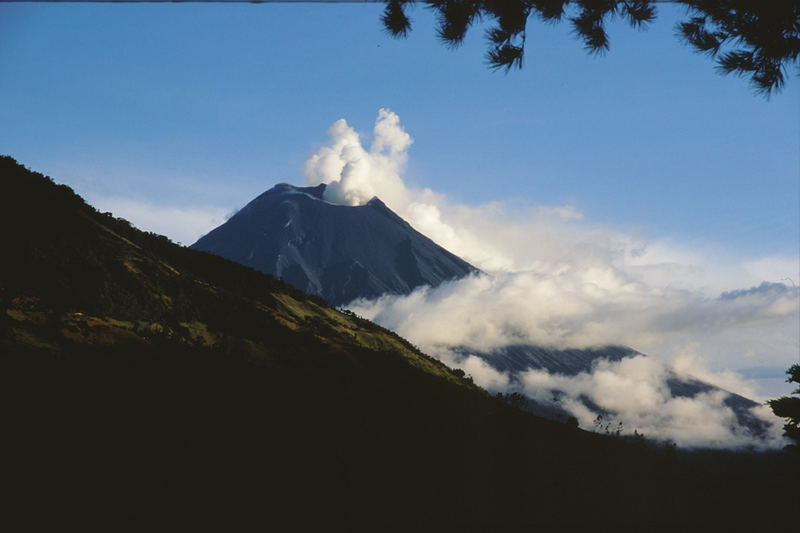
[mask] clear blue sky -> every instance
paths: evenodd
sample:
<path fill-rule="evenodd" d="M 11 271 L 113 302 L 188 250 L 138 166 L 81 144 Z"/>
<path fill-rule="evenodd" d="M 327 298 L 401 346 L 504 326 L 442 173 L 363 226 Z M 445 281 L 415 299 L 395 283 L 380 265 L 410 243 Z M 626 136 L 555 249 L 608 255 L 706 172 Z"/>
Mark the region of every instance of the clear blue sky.
<path fill-rule="evenodd" d="M 537 205 L 572 205 L 592 220 L 626 229 L 643 228 L 656 235 L 715 244 L 760 255 L 796 255 L 799 241 L 800 95 L 795 71 L 785 90 L 768 101 L 754 94 L 746 80 L 715 74 L 711 60 L 692 52 L 674 36 L 677 7 L 659 4 L 660 18 L 643 33 L 622 25 L 611 26 L 611 51 L 604 57 L 589 57 L 564 24 L 551 27 L 532 20 L 524 70 L 503 75 L 485 67 L 482 31 L 474 29 L 464 46 L 453 52 L 436 42 L 431 14 L 418 6 L 412 13 L 415 26 L 408 40 L 391 40 L 379 26 L 380 4 L 244 4 L 70 5 L 0 4 L 0 152 L 69 184 L 89 198 L 125 197 L 162 206 L 237 208 L 278 181 L 302 183 L 302 165 L 309 151 L 326 142 L 329 124 L 340 117 L 367 134 L 380 107 L 393 109 L 414 139 L 406 181 L 413 185 L 430 187 L 468 205 L 494 200 Z"/>

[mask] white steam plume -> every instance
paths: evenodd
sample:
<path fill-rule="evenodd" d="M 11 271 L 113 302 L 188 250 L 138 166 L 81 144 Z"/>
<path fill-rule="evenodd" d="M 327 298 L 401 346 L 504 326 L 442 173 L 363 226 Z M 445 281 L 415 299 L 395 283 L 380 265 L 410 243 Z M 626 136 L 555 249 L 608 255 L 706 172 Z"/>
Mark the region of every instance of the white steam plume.
<path fill-rule="evenodd" d="M 345 205 L 361 205 L 378 195 L 385 203 L 402 203 L 408 194 L 400 176 L 407 160 L 407 150 L 414 140 L 399 126 L 399 117 L 389 110 L 381 109 L 374 126 L 374 139 L 369 152 L 362 147 L 358 134 L 342 119 L 335 122 L 329 130 L 332 142 L 311 155 L 304 168 L 308 185 L 328 184 L 324 195 L 328 201 Z"/>

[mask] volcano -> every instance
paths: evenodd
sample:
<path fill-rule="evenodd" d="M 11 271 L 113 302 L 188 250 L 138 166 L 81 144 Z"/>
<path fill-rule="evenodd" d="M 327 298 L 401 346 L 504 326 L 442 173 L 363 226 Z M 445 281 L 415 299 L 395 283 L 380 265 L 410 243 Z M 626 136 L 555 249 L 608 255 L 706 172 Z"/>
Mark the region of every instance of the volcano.
<path fill-rule="evenodd" d="M 421 285 L 434 286 L 478 272 L 476 268 L 438 245 L 414 229 L 376 197 L 361 206 L 337 205 L 324 200 L 325 184 L 314 187 L 297 187 L 287 184 L 279 184 L 254 199 L 226 222 L 198 240 L 191 248 L 217 255 L 274 276 L 308 293 L 320 296 L 333 305 L 342 305 L 358 298 L 375 298 L 383 294 L 408 294 Z"/>

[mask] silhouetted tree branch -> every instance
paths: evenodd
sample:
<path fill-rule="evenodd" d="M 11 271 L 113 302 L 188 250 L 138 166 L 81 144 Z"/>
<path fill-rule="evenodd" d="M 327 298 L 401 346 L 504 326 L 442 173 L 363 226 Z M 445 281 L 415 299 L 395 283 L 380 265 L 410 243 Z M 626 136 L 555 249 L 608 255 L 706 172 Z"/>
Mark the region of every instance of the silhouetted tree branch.
<path fill-rule="evenodd" d="M 687 8 L 687 19 L 677 25 L 676 31 L 679 37 L 698 52 L 708 54 L 716 59 L 717 69 L 720 73 L 748 76 L 757 92 L 767 96 L 784 86 L 787 65 L 798 62 L 800 51 L 800 2 L 793 0 L 754 1 L 750 0 L 675 0 Z M 426 0 L 425 4 L 436 13 L 438 21 L 437 37 L 448 47 L 460 46 L 470 26 L 484 19 L 492 22 L 486 33 L 488 43 L 487 60 L 491 69 L 507 71 L 522 67 L 528 19 L 532 16 L 553 24 L 567 19 L 589 53 L 601 54 L 609 50 L 609 40 L 605 28 L 607 21 L 618 16 L 637 30 L 656 19 L 654 0 Z M 395 37 L 406 37 L 411 28 L 411 23 L 404 9 L 414 0 L 388 0 L 382 19 L 385 29 Z"/>

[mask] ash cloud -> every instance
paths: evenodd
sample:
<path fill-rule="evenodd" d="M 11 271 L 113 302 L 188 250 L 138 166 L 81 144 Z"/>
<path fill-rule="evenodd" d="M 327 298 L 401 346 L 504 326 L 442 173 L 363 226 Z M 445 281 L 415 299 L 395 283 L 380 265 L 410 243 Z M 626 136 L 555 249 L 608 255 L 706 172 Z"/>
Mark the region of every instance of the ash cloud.
<path fill-rule="evenodd" d="M 405 296 L 386 295 L 376 300 L 350 302 L 349 309 L 397 332 L 449 364 L 460 367 L 489 389 L 507 392 L 523 385 L 526 394 L 551 394 L 553 384 L 564 388 L 562 406 L 574 413 L 584 427 L 595 412 L 574 398 L 591 396 L 597 405 L 614 405 L 626 428 L 674 440 L 681 445 L 718 444 L 741 445 L 750 438 L 746 431 L 731 430 L 722 392 L 691 398 L 665 397 L 664 380 L 669 372 L 695 377 L 759 400 L 755 385 L 743 381 L 730 368 L 764 365 L 787 367 L 796 357 L 800 336 L 798 325 L 799 289 L 775 282 L 798 271 L 798 257 L 742 257 L 718 247 L 697 248 L 589 222 L 575 206 L 532 206 L 512 211 L 496 201 L 476 206 L 459 205 L 428 189 L 416 190 L 406 187 L 402 178 L 412 141 L 393 112 L 382 108 L 376 119 L 371 147 L 365 150 L 358 134 L 342 119 L 332 125 L 330 143 L 311 154 L 304 168 L 308 185 L 327 183 L 327 201 L 359 206 L 377 196 L 424 235 L 480 268 L 485 273 L 433 287 L 422 287 Z M 643 361 L 611 363 L 581 377 L 564 378 L 533 370 L 518 376 L 501 373 L 477 357 L 457 357 L 446 348 L 457 345 L 479 352 L 519 342 L 564 348 L 594 347 L 611 344 L 626 345 L 650 356 Z M 651 405 L 661 418 L 648 417 L 636 406 Z M 611 382 L 621 387 L 613 398 L 603 384 Z M 770 413 L 761 411 L 757 416 L 775 422 Z"/>

